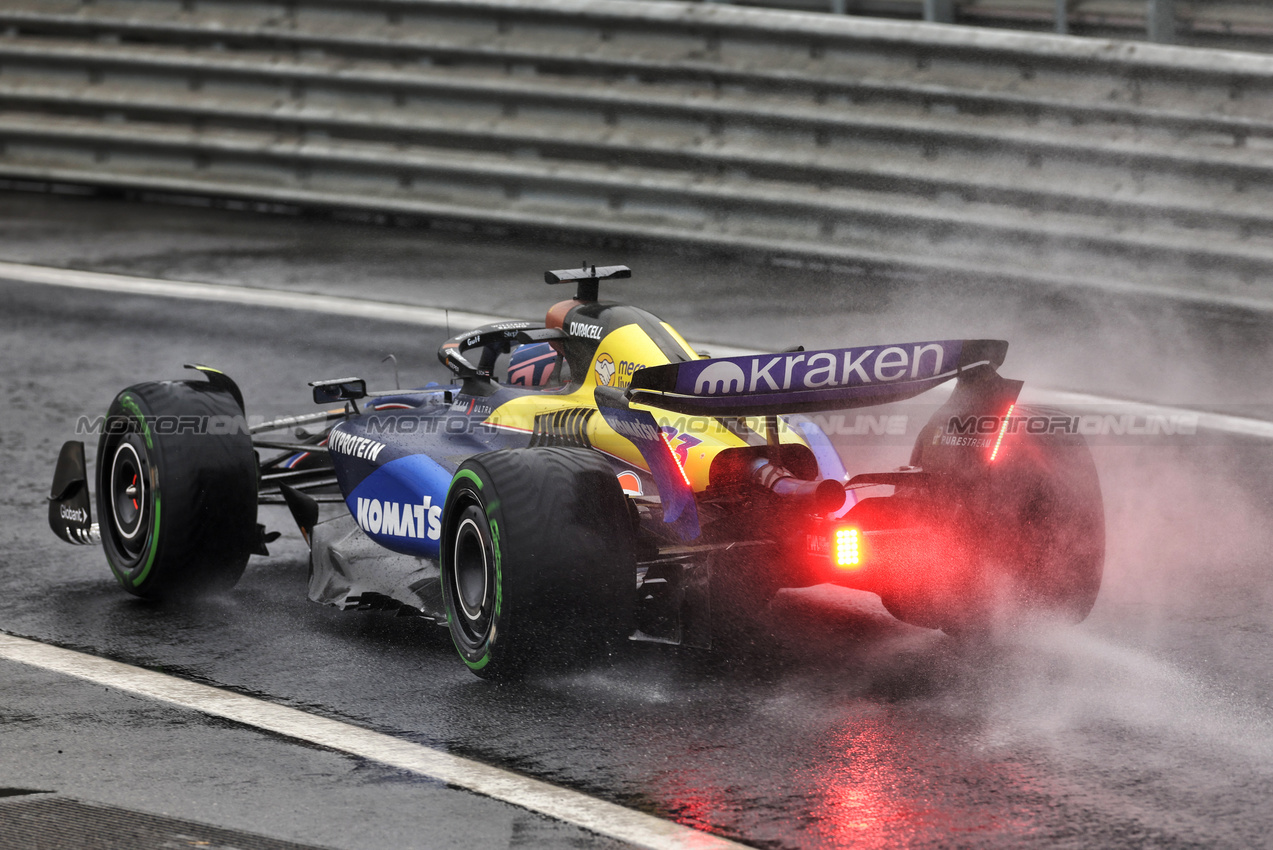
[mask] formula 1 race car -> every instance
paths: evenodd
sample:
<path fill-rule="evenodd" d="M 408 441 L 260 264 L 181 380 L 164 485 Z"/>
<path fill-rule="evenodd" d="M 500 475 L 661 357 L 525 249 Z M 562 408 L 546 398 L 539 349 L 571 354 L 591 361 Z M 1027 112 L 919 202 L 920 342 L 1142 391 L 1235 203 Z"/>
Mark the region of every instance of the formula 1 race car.
<path fill-rule="evenodd" d="M 481 677 L 505 677 L 544 662 L 596 653 L 627 637 L 694 646 L 727 645 L 757 619 L 778 589 L 830 583 L 876 592 L 891 613 L 907 623 L 972 634 L 1040 612 L 1076 623 L 1088 614 L 1099 592 L 1104 554 L 1103 510 L 1096 470 L 1080 435 L 1033 426 L 1049 417 L 1016 405 L 1022 383 L 998 376 L 1008 343 L 994 340 L 943 340 L 716 358 L 703 358 L 671 327 L 643 309 L 599 300 L 600 282 L 631 277 L 624 265 L 547 272 L 547 283 L 576 285 L 574 298 L 552 305 L 543 324 L 519 321 L 493 323 L 445 341 L 437 354 L 454 375 L 453 385 L 371 392 L 360 378 L 311 383 L 320 412 L 253 424 L 236 383 L 217 370 L 200 365 L 201 380 L 139 383 L 118 394 L 104 418 L 97 454 L 97 524 L 93 523 L 83 443 L 63 446 L 50 497 L 50 525 L 67 542 L 102 542 L 112 572 L 127 591 L 146 598 L 190 596 L 233 588 L 249 559 L 277 537 L 257 522 L 259 504 L 286 504 L 311 549 L 310 599 L 344 609 L 385 609 L 445 623 L 464 662 Z M 853 476 L 810 412 L 880 405 L 910 398 L 953 379 L 954 391 L 920 431 L 906 466 Z"/>

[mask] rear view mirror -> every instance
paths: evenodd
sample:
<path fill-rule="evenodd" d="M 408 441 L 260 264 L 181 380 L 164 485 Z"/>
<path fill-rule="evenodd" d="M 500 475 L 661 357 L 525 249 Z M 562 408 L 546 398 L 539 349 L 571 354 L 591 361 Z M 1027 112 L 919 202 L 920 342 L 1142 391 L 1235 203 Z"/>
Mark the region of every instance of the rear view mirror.
<path fill-rule="evenodd" d="M 367 395 L 366 384 L 365 380 L 357 378 L 345 378 L 336 380 L 312 382 L 314 403 L 319 404 L 327 404 L 344 401 L 351 401 L 363 398 Z"/>

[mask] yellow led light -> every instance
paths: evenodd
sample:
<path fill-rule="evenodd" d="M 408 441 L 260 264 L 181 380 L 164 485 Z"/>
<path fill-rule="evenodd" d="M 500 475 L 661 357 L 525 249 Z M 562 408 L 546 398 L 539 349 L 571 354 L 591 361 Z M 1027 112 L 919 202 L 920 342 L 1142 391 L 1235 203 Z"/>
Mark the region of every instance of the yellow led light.
<path fill-rule="evenodd" d="M 840 528 L 835 531 L 834 538 L 834 545 L 835 563 L 837 567 L 849 569 L 858 567 L 861 563 L 861 551 L 859 530 L 855 528 Z"/>

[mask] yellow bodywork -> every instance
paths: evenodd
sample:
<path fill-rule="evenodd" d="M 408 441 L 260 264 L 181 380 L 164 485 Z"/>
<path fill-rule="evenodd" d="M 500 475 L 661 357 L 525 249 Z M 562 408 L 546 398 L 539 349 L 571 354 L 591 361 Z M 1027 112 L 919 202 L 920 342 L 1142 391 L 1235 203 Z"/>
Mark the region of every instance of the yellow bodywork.
<path fill-rule="evenodd" d="M 638 369 L 669 363 L 669 359 L 638 324 L 630 324 L 614 330 L 601 339 L 585 375 L 572 375 L 571 383 L 560 393 L 534 393 L 514 399 L 499 406 L 484 420 L 487 425 L 529 433 L 533 431 L 536 417 L 557 411 L 597 408 L 593 392 L 598 385 L 625 389 Z M 749 443 L 714 418 L 689 416 L 641 405 L 633 405 L 633 409 L 646 410 L 654 417 L 685 471 L 695 492 L 707 489 L 712 460 L 724 449 L 745 446 Z M 647 465 L 632 442 L 614 431 L 600 414 L 588 418 L 585 435 L 594 448 L 639 468 L 646 469 Z M 804 444 L 803 438 L 779 419 L 780 442 Z M 688 357 L 697 359 L 699 354 L 669 325 L 662 323 L 663 327 L 684 350 Z M 756 441 L 763 441 L 764 422 L 756 418 L 745 418 L 740 423 L 757 435 Z"/>

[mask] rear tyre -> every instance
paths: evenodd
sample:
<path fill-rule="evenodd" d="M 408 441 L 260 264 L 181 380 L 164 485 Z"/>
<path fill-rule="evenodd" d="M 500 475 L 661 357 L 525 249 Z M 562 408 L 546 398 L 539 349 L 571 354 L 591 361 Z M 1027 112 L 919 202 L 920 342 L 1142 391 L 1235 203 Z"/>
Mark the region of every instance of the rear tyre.
<path fill-rule="evenodd" d="M 229 590 L 236 584 L 257 541 L 257 465 L 250 438 L 242 425 L 242 410 L 231 394 L 206 382 L 151 382 L 133 386 L 119 393 L 109 408 L 98 447 L 97 498 L 103 546 L 110 569 L 127 592 L 148 599 L 192 597 Z"/>
<path fill-rule="evenodd" d="M 957 513 L 950 535 L 960 543 L 962 568 L 936 571 L 904 592 L 881 597 L 888 611 L 904 621 L 961 635 L 986 633 L 1038 618 L 1075 624 L 1086 618 L 1097 598 L 1102 580 L 1105 544 L 1104 512 L 1097 470 L 1082 436 L 1062 433 L 1031 434 L 1019 432 L 1007 436 L 998 459 L 985 468 L 984 479 L 965 494 L 963 509 Z M 1027 416 L 1052 412 L 1018 408 L 1018 415 Z"/>
<path fill-rule="evenodd" d="M 441 577 L 449 629 L 459 655 L 473 672 L 486 679 L 511 678 L 529 669 L 551 667 L 589 659 L 629 634 L 635 597 L 635 530 L 624 494 L 608 461 L 588 449 L 540 447 L 486 453 L 466 459 L 455 475 L 444 507 L 441 552 Z"/>

